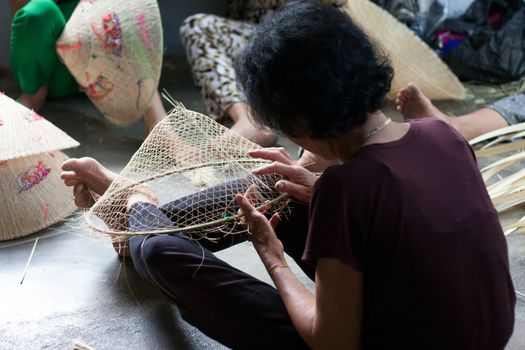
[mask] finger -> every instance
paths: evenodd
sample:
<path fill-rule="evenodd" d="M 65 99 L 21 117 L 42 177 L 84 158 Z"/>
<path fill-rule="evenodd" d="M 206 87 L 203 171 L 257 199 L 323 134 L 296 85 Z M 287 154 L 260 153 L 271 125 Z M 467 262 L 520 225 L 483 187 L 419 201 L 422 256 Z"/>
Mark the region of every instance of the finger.
<path fill-rule="evenodd" d="M 249 186 L 244 195 L 249 201 L 252 205 L 254 205 L 259 202 L 260 194 L 260 193 L 256 185 L 254 184 L 253 184 Z"/>
<path fill-rule="evenodd" d="M 60 178 L 63 180 L 69 180 L 77 176 L 77 173 L 74 171 L 62 171 Z"/>
<path fill-rule="evenodd" d="M 292 158 L 289 154 L 285 149 L 281 147 L 275 148 L 268 148 L 250 151 L 249 150 L 248 155 L 254 158 L 258 158 L 272 161 L 281 162 L 287 164 L 293 164 Z"/>
<path fill-rule="evenodd" d="M 62 166 L 61 167 L 62 170 L 67 171 L 75 169 L 77 165 L 77 161 L 79 161 L 75 158 L 71 158 L 63 162 Z"/>
<path fill-rule="evenodd" d="M 234 198 L 235 201 L 239 204 L 240 208 L 241 211 L 248 222 L 249 223 L 252 218 L 258 214 L 259 214 L 252 204 L 249 201 L 246 197 L 240 194 L 237 194 Z"/>
<path fill-rule="evenodd" d="M 276 190 L 282 193 L 287 193 L 291 196 L 303 202 L 309 203 L 309 198 L 310 188 L 306 186 L 285 180 L 279 180 L 275 185 Z"/>
<path fill-rule="evenodd" d="M 275 229 L 277 225 L 280 221 L 280 215 L 279 217 L 278 213 L 274 213 L 276 214 L 273 214 L 269 221 L 273 229 Z"/>
<path fill-rule="evenodd" d="M 84 184 L 79 184 L 75 186 L 73 190 L 74 200 L 76 206 L 83 209 L 88 208 L 94 204 L 96 199 Z"/>
<path fill-rule="evenodd" d="M 262 175 L 275 173 L 289 178 L 293 178 L 300 174 L 300 169 L 304 169 L 294 165 L 290 165 L 278 162 L 274 162 L 274 163 L 257 168 L 251 172 L 255 175 Z"/>
<path fill-rule="evenodd" d="M 69 187 L 70 186 L 75 186 L 81 183 L 80 182 L 79 180 L 75 178 L 71 178 L 71 179 L 64 180 L 64 184 Z"/>
<path fill-rule="evenodd" d="M 250 202 L 259 213 L 264 214 L 271 208 L 271 204 L 267 203 L 269 202 L 268 200 L 264 202 L 262 200 L 258 185 L 252 184 L 248 189 L 244 195 Z"/>
<path fill-rule="evenodd" d="M 248 226 L 247 225 L 246 219 L 245 219 L 244 215 L 240 209 L 238 213 L 241 217 L 239 221 L 239 224 L 243 226 L 244 227 Z"/>
<path fill-rule="evenodd" d="M 73 190 L 73 194 L 76 195 L 80 194 L 82 192 L 87 190 L 86 186 L 82 183 L 74 186 Z"/>

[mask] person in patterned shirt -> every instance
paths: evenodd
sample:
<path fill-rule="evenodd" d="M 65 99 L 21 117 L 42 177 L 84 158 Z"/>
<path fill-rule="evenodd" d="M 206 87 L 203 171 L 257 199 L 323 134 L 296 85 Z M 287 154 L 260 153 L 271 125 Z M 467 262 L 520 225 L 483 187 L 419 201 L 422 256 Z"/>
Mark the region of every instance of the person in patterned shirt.
<path fill-rule="evenodd" d="M 246 44 L 250 37 L 252 32 L 263 17 L 270 15 L 291 1 L 287 0 L 231 0 L 228 4 L 229 9 L 228 18 L 207 14 L 195 14 L 184 20 L 180 30 L 182 40 L 195 82 L 200 89 L 203 96 L 207 114 L 213 118 L 220 121 L 230 118 L 233 122 L 232 130 L 253 141 L 263 146 L 271 146 L 276 142 L 277 136 L 269 129 L 257 127 L 250 119 L 243 96 L 236 83 L 234 68 L 234 59 L 236 55 Z M 324 2 L 332 4 L 337 7 L 344 5 L 345 0 L 325 0 Z"/>

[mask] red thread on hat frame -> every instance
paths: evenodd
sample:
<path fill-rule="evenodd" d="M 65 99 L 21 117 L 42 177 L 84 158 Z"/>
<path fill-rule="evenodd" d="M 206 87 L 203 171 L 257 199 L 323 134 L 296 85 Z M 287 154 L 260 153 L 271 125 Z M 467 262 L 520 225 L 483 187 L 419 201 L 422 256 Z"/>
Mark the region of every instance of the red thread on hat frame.
<path fill-rule="evenodd" d="M 96 100 L 104 97 L 108 95 L 112 91 L 114 86 L 113 83 L 103 76 L 99 75 L 95 82 L 90 84 L 86 87 L 82 87 L 82 90 L 91 98 Z"/>
<path fill-rule="evenodd" d="M 118 57 L 121 57 L 122 53 L 122 44 L 123 46 L 122 32 L 119 18 L 117 14 L 112 12 L 104 16 L 101 21 L 103 33 L 98 32 L 95 23 L 91 24 L 92 31 L 101 39 L 104 44 L 105 48 L 110 48 L 113 54 Z"/>
<path fill-rule="evenodd" d="M 78 37 L 76 43 L 72 44 L 56 44 L 56 49 L 59 50 L 69 50 L 78 49 L 82 47 L 82 43 Z"/>

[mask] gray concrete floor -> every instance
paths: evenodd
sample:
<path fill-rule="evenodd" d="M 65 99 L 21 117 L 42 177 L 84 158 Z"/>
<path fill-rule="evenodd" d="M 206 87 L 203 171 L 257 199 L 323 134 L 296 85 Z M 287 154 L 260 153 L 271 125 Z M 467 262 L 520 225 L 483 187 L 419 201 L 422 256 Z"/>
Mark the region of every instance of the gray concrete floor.
<path fill-rule="evenodd" d="M 37 234 L 16 241 L 0 242 L 0 349 L 70 349 L 72 340 L 80 339 L 97 349 L 223 349 L 221 345 L 208 338 L 181 319 L 176 308 L 157 289 L 140 279 L 129 261 L 119 261 L 108 241 L 86 231 L 79 223 L 79 212 L 72 217 Z M 92 156 L 114 171 L 120 171 L 141 144 L 145 130 L 141 123 L 127 128 L 116 127 L 105 121 L 85 97 L 80 95 L 47 103 L 42 114 L 81 143 L 80 147 L 65 152 L 72 157 Z M 203 107 L 198 89 L 193 86 L 187 65 L 182 57 L 165 61 L 160 87 L 165 89 L 176 99 L 184 103 L 187 108 L 203 112 Z M 228 262 L 266 281 L 270 281 L 251 244 L 244 243 L 218 253 Z M 461 114 L 501 96 L 501 89 L 470 86 L 468 101 L 439 103 L 439 107 L 452 114 Z M 516 290 L 525 291 L 525 235 L 510 235 L 508 239 L 511 267 Z M 514 334 L 507 349 L 525 349 L 525 299 L 520 297 L 516 307 L 516 322 Z M 20 284 L 21 276 L 36 236 L 40 238 L 24 282 Z M 400 115 L 389 104 L 385 109 L 386 113 L 399 121 Z M 280 143 L 295 152 L 296 148 L 286 139 L 281 138 Z M 9 89 L 9 80 L 4 77 L 0 84 Z M 302 274 L 302 279 L 313 289 L 312 283 Z M 520 214 L 519 210 L 504 221 Z"/>

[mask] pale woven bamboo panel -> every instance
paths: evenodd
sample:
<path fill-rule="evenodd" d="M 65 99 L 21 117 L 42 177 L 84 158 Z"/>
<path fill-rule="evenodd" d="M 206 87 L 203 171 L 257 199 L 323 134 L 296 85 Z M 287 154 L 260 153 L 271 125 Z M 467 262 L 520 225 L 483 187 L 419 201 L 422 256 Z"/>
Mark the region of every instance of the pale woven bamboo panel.
<path fill-rule="evenodd" d="M 157 89 L 162 65 L 163 45 L 162 23 L 156 0 L 85 0 L 80 1 L 57 42 L 56 48 L 59 55 L 82 89 L 106 118 L 115 124 L 124 125 L 130 124 L 141 118 L 150 106 L 152 98 Z"/>
<path fill-rule="evenodd" d="M 77 147 L 79 143 L 37 113 L 29 109 L 0 92 L 0 161 L 4 161 L 56 150 Z"/>
<path fill-rule="evenodd" d="M 73 199 L 72 188 L 66 187 L 60 177 L 62 163 L 68 157 L 60 151 L 53 151 L 16 159 L 0 162 L 0 193 L 2 213 L 0 217 L 0 241 L 20 238 L 45 228 L 63 219 L 76 210 Z"/>

